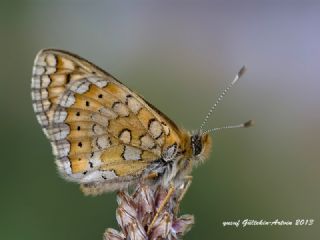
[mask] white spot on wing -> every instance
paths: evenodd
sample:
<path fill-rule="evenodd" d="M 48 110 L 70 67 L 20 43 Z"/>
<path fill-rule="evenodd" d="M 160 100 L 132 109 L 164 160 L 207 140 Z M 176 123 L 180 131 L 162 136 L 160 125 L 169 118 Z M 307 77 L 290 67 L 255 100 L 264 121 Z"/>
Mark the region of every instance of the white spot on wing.
<path fill-rule="evenodd" d="M 87 80 L 84 80 L 80 81 L 75 81 L 70 88 L 71 91 L 81 94 L 87 92 L 89 89 L 90 82 L 86 81 Z"/>
<path fill-rule="evenodd" d="M 36 90 L 33 90 L 31 93 L 32 99 L 35 100 L 41 100 L 41 96 L 40 91 Z"/>
<path fill-rule="evenodd" d="M 34 66 L 33 69 L 33 74 L 36 75 L 41 75 L 45 72 L 45 68 L 41 66 Z"/>
<path fill-rule="evenodd" d="M 47 99 L 48 97 L 48 93 L 46 89 L 36 89 L 38 90 L 33 90 L 32 93 L 32 99 L 34 100 L 38 100 Z"/>
<path fill-rule="evenodd" d="M 35 76 L 32 77 L 32 81 L 31 86 L 33 88 L 37 88 L 35 89 L 41 88 L 41 85 L 40 76 L 35 75 Z"/>
<path fill-rule="evenodd" d="M 93 127 L 93 133 L 97 135 L 100 135 L 106 132 L 106 131 L 102 126 L 98 124 L 94 124 Z"/>
<path fill-rule="evenodd" d="M 36 118 L 37 116 L 37 119 L 41 126 L 45 127 L 48 126 L 49 123 L 48 122 L 47 116 L 42 112 L 41 113 L 37 113 Z"/>
<path fill-rule="evenodd" d="M 161 135 L 162 131 L 162 125 L 157 121 L 155 120 L 151 122 L 149 127 L 149 131 L 150 131 L 154 138 L 158 138 Z"/>
<path fill-rule="evenodd" d="M 52 74 L 56 72 L 56 68 L 54 67 L 52 67 L 48 66 L 47 68 L 46 66 L 46 70 L 45 73 L 48 74 Z"/>
<path fill-rule="evenodd" d="M 137 114 L 140 109 L 141 109 L 141 105 L 135 98 L 131 97 L 127 98 L 128 100 L 128 106 L 131 111 L 135 114 Z"/>
<path fill-rule="evenodd" d="M 122 103 L 118 102 L 116 102 L 115 104 L 114 102 L 113 109 L 119 116 L 128 116 L 129 114 L 128 108 Z"/>
<path fill-rule="evenodd" d="M 72 171 L 70 162 L 68 158 L 67 157 L 60 159 L 56 160 L 56 163 L 60 172 L 63 173 L 70 175 L 72 174 Z"/>
<path fill-rule="evenodd" d="M 67 113 L 64 108 L 61 108 L 59 109 L 54 113 L 53 120 L 54 123 L 60 123 L 64 122 L 67 117 Z"/>
<path fill-rule="evenodd" d="M 75 98 L 73 93 L 69 91 L 70 92 L 68 92 L 64 95 L 62 97 L 60 103 L 61 106 L 65 107 L 69 107 L 75 103 Z"/>
<path fill-rule="evenodd" d="M 49 85 L 51 81 L 48 75 L 42 75 L 41 78 L 41 87 L 43 88 L 47 88 Z"/>
<path fill-rule="evenodd" d="M 70 150 L 70 143 L 66 140 L 60 140 L 62 141 L 52 142 L 52 144 L 53 154 L 59 158 L 65 157 L 69 154 Z"/>
<path fill-rule="evenodd" d="M 57 62 L 55 56 L 52 54 L 48 54 L 46 58 L 46 61 L 49 67 L 50 66 L 55 67 Z"/>
<path fill-rule="evenodd" d="M 56 125 L 56 127 L 49 128 L 48 131 L 49 136 L 51 140 L 57 141 L 60 140 L 65 139 L 70 132 L 70 129 L 68 125 L 64 124 L 58 124 L 60 125 Z"/>
<path fill-rule="evenodd" d="M 105 87 L 108 83 L 108 81 L 104 79 L 99 78 L 101 77 L 92 76 L 87 78 L 91 83 L 92 83 L 101 88 Z"/>
<path fill-rule="evenodd" d="M 142 151 L 140 149 L 130 146 L 125 146 L 125 150 L 124 151 L 123 156 L 125 160 L 139 160 L 141 159 L 141 155 Z"/>
<path fill-rule="evenodd" d="M 105 135 L 103 136 L 97 137 L 96 142 L 96 147 L 99 149 L 105 149 L 110 147 L 110 144 L 109 137 Z"/>
<path fill-rule="evenodd" d="M 48 100 L 45 100 L 41 101 L 35 102 L 34 101 L 33 106 L 35 113 L 38 113 L 43 112 L 48 110 L 51 104 Z"/>
<path fill-rule="evenodd" d="M 150 135 L 146 135 L 140 138 L 141 142 L 141 147 L 145 149 L 149 149 L 153 147 L 154 147 L 155 143 L 151 137 Z"/>
<path fill-rule="evenodd" d="M 117 177 L 117 176 L 114 171 L 102 171 L 102 177 L 103 175 L 106 179 L 107 180 L 112 179 Z"/>
<path fill-rule="evenodd" d="M 119 138 L 122 142 L 126 144 L 130 143 L 131 139 L 131 132 L 127 129 L 124 130 L 120 133 Z"/>
<path fill-rule="evenodd" d="M 44 66 L 46 65 L 45 58 L 44 60 L 45 55 L 41 54 L 43 53 L 41 51 L 36 57 L 34 63 L 34 65 L 39 65 Z"/>
<path fill-rule="evenodd" d="M 92 167 L 95 168 L 100 166 L 101 164 L 101 154 L 103 153 L 99 152 L 94 152 L 89 161 L 89 163 L 92 163 Z"/>
<path fill-rule="evenodd" d="M 98 182 L 100 181 L 109 180 L 113 179 L 117 177 L 114 171 L 104 171 L 97 170 L 90 172 L 85 175 L 86 176 L 81 179 L 82 184 L 83 183 Z"/>

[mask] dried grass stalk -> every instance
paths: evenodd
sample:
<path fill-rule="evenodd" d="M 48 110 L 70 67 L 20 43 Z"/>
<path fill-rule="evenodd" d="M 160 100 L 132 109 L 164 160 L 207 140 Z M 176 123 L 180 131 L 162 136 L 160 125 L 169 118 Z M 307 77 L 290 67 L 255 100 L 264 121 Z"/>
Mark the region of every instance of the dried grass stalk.
<path fill-rule="evenodd" d="M 179 204 L 181 200 L 180 197 L 186 189 L 186 184 L 183 184 L 175 188 L 173 194 L 158 216 L 154 224 L 149 230 L 150 224 L 156 214 L 159 207 L 167 195 L 169 189 L 159 185 L 157 186 L 140 183 L 131 195 L 126 191 L 119 192 L 117 197 L 118 207 L 116 213 L 116 218 L 121 230 L 119 231 L 109 228 L 108 228 L 104 234 L 104 240 L 123 240 L 128 239 L 133 240 L 174 240 L 181 239 L 191 228 L 194 222 L 194 217 L 191 215 L 183 215 L 178 217 Z"/>

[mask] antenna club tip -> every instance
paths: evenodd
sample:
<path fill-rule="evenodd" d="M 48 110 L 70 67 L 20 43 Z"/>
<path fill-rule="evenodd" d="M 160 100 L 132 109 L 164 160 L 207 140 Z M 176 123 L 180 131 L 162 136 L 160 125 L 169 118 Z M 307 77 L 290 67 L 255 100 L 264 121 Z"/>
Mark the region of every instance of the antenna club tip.
<path fill-rule="evenodd" d="M 251 127 L 256 124 L 255 123 L 253 120 L 250 120 L 246 122 L 242 125 L 246 128 Z"/>
<path fill-rule="evenodd" d="M 239 70 L 238 75 L 239 79 L 246 71 L 246 67 L 244 66 Z"/>

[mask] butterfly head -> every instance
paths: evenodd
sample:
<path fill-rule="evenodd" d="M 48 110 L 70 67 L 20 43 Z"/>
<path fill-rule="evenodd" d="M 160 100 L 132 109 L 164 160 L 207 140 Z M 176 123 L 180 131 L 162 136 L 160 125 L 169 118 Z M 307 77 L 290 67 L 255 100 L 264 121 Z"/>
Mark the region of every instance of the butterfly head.
<path fill-rule="evenodd" d="M 199 160 L 203 160 L 207 158 L 209 155 L 211 148 L 212 144 L 212 140 L 211 136 L 207 133 L 202 134 L 198 132 L 193 133 L 190 138 L 190 143 L 192 151 L 192 155 L 195 159 Z"/>

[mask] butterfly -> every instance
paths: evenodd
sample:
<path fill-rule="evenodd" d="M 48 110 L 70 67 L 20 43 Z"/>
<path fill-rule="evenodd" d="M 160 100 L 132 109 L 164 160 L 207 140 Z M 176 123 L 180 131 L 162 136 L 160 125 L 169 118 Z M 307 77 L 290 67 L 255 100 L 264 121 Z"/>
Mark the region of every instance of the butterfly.
<path fill-rule="evenodd" d="M 154 180 L 166 185 L 180 181 L 185 177 L 190 175 L 192 168 L 199 163 L 208 158 L 212 143 L 210 133 L 226 128 L 248 127 L 252 125 L 251 121 L 237 125 L 211 129 L 204 131 L 203 127 L 221 99 L 240 77 L 244 71 L 243 67 L 231 83 L 222 93 L 215 104 L 210 110 L 199 130 L 191 132 L 179 127 L 163 113 L 139 95 L 127 87 L 110 74 L 86 60 L 74 54 L 65 51 L 52 49 L 43 49 L 36 55 L 33 68 L 31 92 L 34 111 L 43 131 L 51 143 L 59 173 L 66 179 L 80 184 L 84 193 L 93 195 L 105 192 L 124 189 L 142 180 L 151 176 Z"/>

